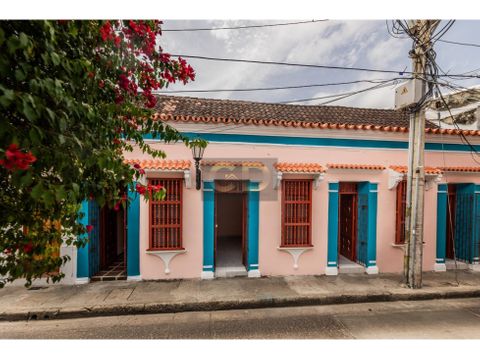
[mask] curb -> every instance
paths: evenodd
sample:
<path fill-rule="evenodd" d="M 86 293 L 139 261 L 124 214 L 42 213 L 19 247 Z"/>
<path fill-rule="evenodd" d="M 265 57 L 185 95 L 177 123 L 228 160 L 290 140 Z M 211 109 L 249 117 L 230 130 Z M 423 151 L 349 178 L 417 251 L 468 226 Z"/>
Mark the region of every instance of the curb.
<path fill-rule="evenodd" d="M 455 299 L 480 297 L 480 288 L 470 290 L 411 293 L 395 293 L 361 294 L 348 294 L 310 297 L 306 296 L 241 300 L 235 300 L 177 303 L 124 304 L 116 305 L 70 308 L 57 308 L 5 313 L 0 314 L 0 321 L 23 321 L 38 320 L 71 319 L 106 316 L 114 316 L 148 314 L 158 314 L 199 311 L 210 311 L 269 308 L 276 307 L 286 307 L 309 306 L 379 302 L 410 301 L 417 301 L 439 299 Z"/>

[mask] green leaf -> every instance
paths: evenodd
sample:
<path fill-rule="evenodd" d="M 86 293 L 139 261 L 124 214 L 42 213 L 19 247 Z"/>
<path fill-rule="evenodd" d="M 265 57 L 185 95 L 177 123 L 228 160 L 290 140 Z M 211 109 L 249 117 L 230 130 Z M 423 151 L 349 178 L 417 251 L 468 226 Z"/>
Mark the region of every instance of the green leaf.
<path fill-rule="evenodd" d="M 38 132 L 36 128 L 32 127 L 29 131 L 29 138 L 32 143 L 33 144 L 37 145 L 40 144 L 40 137 Z"/>
<path fill-rule="evenodd" d="M 0 105 L 1 105 L 6 108 L 9 106 L 14 99 L 15 97 L 14 91 L 9 89 L 7 89 L 0 85 L 0 89 L 3 93 L 4 94 L 0 96 Z"/>
<path fill-rule="evenodd" d="M 77 196 L 79 194 L 80 188 L 78 184 L 74 183 L 71 184 L 73 190 Z"/>
<path fill-rule="evenodd" d="M 20 48 L 24 48 L 28 46 L 29 40 L 28 36 L 24 33 L 22 31 L 19 36 L 19 44 Z"/>
<path fill-rule="evenodd" d="M 21 177 L 20 182 L 20 186 L 25 187 L 27 187 L 31 185 L 32 181 L 32 172 L 28 171 L 25 175 Z"/>
<path fill-rule="evenodd" d="M 67 124 L 65 118 L 61 117 L 59 120 L 59 129 L 61 132 L 65 132 L 67 128 Z"/>
<path fill-rule="evenodd" d="M 17 81 L 21 81 L 25 80 L 26 76 L 26 74 L 20 69 L 16 69 L 15 72 L 15 78 Z"/>
<path fill-rule="evenodd" d="M 5 37 L 4 32 L 2 28 L 0 28 L 0 46 L 2 45 L 5 39 Z"/>
<path fill-rule="evenodd" d="M 37 201 L 39 200 L 42 195 L 43 191 L 44 191 L 42 182 L 38 182 L 33 188 L 30 194 L 33 199 Z"/>
<path fill-rule="evenodd" d="M 23 109 L 22 107 L 23 113 L 29 121 L 34 122 L 38 117 L 36 113 L 29 103 L 24 99 L 23 102 Z"/>
<path fill-rule="evenodd" d="M 58 137 L 60 144 L 64 144 L 66 140 L 65 141 L 65 136 L 61 134 L 59 134 Z"/>
<path fill-rule="evenodd" d="M 60 64 L 60 57 L 57 53 L 53 52 L 52 54 L 51 52 L 51 58 L 54 65 L 57 66 Z"/>

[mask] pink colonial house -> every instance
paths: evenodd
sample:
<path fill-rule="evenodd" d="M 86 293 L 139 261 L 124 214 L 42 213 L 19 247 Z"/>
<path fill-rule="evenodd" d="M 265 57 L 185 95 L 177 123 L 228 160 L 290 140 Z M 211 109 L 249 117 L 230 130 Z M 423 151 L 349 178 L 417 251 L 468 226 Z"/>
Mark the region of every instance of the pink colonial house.
<path fill-rule="evenodd" d="M 165 200 L 148 202 L 131 193 L 132 203 L 126 211 L 113 212 L 89 202 L 83 204 L 84 222 L 95 226 L 90 243 L 77 251 L 67 276 L 77 283 L 104 279 L 145 279 L 212 278 L 230 276 L 336 275 L 343 272 L 361 272 L 372 274 L 403 271 L 404 234 L 408 133 L 408 114 L 400 111 L 329 106 L 289 105 L 182 97 L 159 96 L 156 118 L 192 137 L 200 137 L 210 142 L 203 154 L 195 154 L 201 173 L 197 171 L 191 149 L 180 143 L 167 144 L 150 136 L 149 141 L 153 147 L 164 150 L 169 158 L 162 160 L 153 159 L 138 151 L 125 154 L 127 163 L 141 165 L 146 171 L 143 183 L 163 184 L 167 189 Z M 472 155 L 470 146 L 461 139 L 461 133 L 480 151 L 480 131 L 442 129 L 427 120 L 425 161 L 426 169 L 424 255 L 423 266 L 425 271 L 447 271 L 455 257 L 462 267 L 479 270 L 480 232 L 480 167 Z"/>

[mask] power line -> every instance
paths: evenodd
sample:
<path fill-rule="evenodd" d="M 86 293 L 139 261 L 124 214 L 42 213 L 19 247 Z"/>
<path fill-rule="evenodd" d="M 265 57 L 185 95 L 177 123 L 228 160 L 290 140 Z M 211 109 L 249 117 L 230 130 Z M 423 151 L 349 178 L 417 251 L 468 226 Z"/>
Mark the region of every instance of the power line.
<path fill-rule="evenodd" d="M 245 59 L 222 58 L 220 57 L 207 57 L 207 56 L 171 54 L 171 56 L 178 57 L 201 60 L 211 61 L 230 62 L 249 63 L 269 65 L 291 66 L 298 67 L 317 68 L 326 69 L 345 70 L 362 71 L 384 73 L 397 74 L 401 75 L 406 74 L 412 74 L 412 72 L 403 71 L 387 70 L 377 69 L 358 67 L 349 67 L 329 65 L 306 64 L 298 63 L 292 63 L 273 61 L 265 61 Z"/>
<path fill-rule="evenodd" d="M 476 47 L 480 47 L 480 44 L 470 43 L 454 41 L 450 40 L 440 39 L 438 41 L 450 44 L 458 45 L 463 46 Z"/>
<path fill-rule="evenodd" d="M 394 84 L 394 80 L 388 80 L 381 83 L 371 87 L 366 88 L 359 90 L 353 91 L 337 94 L 318 97 L 299 99 L 287 101 L 283 101 L 279 103 L 284 103 L 289 104 L 287 103 L 305 102 L 309 101 L 326 99 L 335 98 L 339 98 L 337 99 L 331 100 L 324 103 L 318 105 L 323 105 L 340 100 L 344 98 L 352 96 L 368 91 L 388 86 Z"/>
<path fill-rule="evenodd" d="M 208 89 L 186 90 L 159 91 L 153 92 L 156 94 L 163 94 L 186 93 L 199 93 L 222 92 L 239 92 L 262 91 L 284 90 L 291 89 L 310 88 L 346 85 L 366 82 L 369 83 L 381 83 L 385 81 L 394 80 L 405 80 L 409 78 L 400 78 L 396 77 L 398 78 L 386 79 L 358 80 L 332 83 L 313 84 L 299 85 L 288 86 L 270 87 L 257 88 L 223 89 Z"/>
<path fill-rule="evenodd" d="M 162 32 L 182 32 L 201 31 L 205 31 L 228 30 L 237 30 L 253 28 L 258 28 L 273 27 L 293 25 L 308 24 L 328 21 L 328 19 L 323 19 L 321 20 L 315 20 L 303 21 L 283 23 L 267 24 L 252 25 L 238 26 L 225 27 L 207 28 L 197 28 L 175 29 L 162 29 Z"/>
<path fill-rule="evenodd" d="M 301 67 L 322 69 L 343 70 L 360 71 L 382 73 L 395 74 L 402 75 L 406 74 L 411 75 L 414 73 L 410 71 L 398 70 L 377 69 L 362 67 L 351 67 L 328 65 L 311 64 L 297 63 L 292 63 L 273 61 L 266 61 L 246 59 L 240 59 L 216 57 L 211 57 L 195 55 L 177 54 L 171 54 L 171 56 L 192 59 L 211 61 L 228 62 L 249 63 L 267 65 L 273 65 L 286 66 Z M 448 76 L 456 76 L 472 78 L 479 78 L 480 76 L 468 75 L 457 75 L 453 74 Z M 424 74 L 416 74 L 419 75 L 426 75 Z M 445 76 L 447 75 L 438 75 L 441 76 Z"/>

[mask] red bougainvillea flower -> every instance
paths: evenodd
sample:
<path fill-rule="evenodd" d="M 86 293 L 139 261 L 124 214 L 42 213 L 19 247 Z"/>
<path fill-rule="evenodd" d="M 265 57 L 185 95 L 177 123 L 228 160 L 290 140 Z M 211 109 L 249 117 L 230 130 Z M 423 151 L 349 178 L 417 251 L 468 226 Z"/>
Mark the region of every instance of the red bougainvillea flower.
<path fill-rule="evenodd" d="M 145 170 L 143 169 L 139 169 L 139 173 L 143 175 L 145 174 Z"/>
<path fill-rule="evenodd" d="M 23 245 L 23 251 L 26 253 L 31 253 L 33 249 L 33 245 L 30 243 Z"/>
<path fill-rule="evenodd" d="M 93 226 L 91 225 L 86 225 L 86 229 L 89 234 L 93 229 Z"/>
<path fill-rule="evenodd" d="M 103 41 L 108 41 L 106 40 L 112 39 L 113 35 L 113 30 L 110 21 L 106 21 L 102 26 L 100 29 L 100 34 L 102 38 Z"/>
<path fill-rule="evenodd" d="M 136 190 L 140 195 L 144 195 L 145 194 L 147 190 L 145 186 L 141 184 L 137 183 L 136 186 Z"/>
<path fill-rule="evenodd" d="M 0 165 L 5 167 L 8 170 L 26 170 L 31 164 L 38 159 L 34 156 L 33 156 L 31 152 L 22 152 L 16 144 L 11 144 L 5 152 L 5 159 L 0 159 Z"/>

